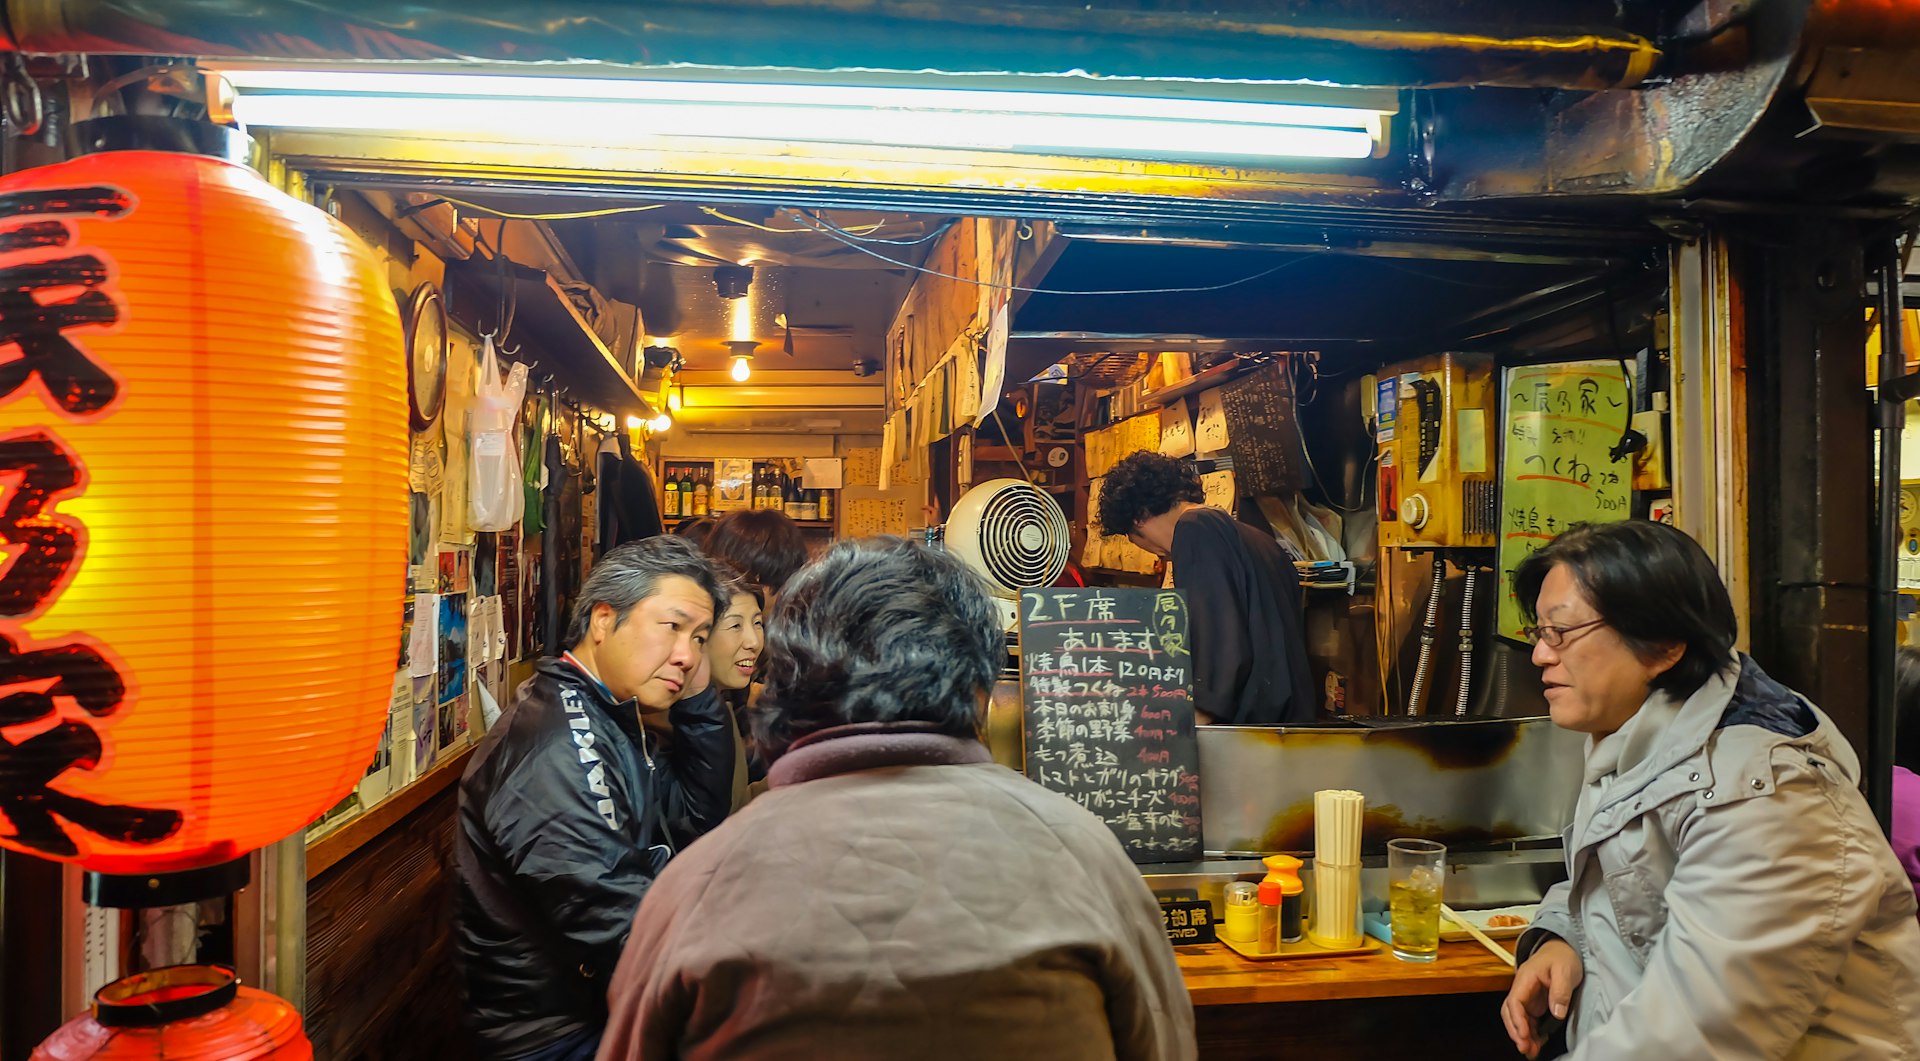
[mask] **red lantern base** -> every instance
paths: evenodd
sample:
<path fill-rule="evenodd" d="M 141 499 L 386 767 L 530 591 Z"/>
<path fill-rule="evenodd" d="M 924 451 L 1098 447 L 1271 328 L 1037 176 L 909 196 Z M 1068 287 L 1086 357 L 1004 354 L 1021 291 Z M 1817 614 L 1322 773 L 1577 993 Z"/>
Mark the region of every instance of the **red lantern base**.
<path fill-rule="evenodd" d="M 232 861 L 191 870 L 148 874 L 112 874 L 89 872 L 83 875 L 83 899 L 94 906 L 122 909 L 136 909 L 179 905 L 227 896 L 245 887 L 250 878 L 249 858 L 243 857 Z"/>
<path fill-rule="evenodd" d="M 153 970 L 118 980 L 96 992 L 93 1012 L 70 1021 L 34 1050 L 30 1061 L 112 1061 L 165 1058 L 175 1061 L 312 1061 L 313 1050 L 303 1031 L 301 1018 L 289 1003 L 264 992 L 241 986 L 233 970 L 215 966 L 183 965 Z"/>

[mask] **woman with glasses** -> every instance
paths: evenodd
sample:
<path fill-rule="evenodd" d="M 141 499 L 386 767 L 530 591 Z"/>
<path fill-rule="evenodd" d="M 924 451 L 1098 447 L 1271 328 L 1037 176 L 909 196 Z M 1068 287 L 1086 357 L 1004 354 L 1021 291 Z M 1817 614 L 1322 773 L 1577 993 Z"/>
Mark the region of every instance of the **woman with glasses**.
<path fill-rule="evenodd" d="M 1733 650 L 1738 622 L 1712 562 L 1690 537 L 1659 523 L 1626 521 L 1575 527 L 1523 562 L 1514 577 L 1555 724 L 1588 735 L 1583 785 L 1565 841 L 1569 880 L 1551 889 L 1519 945 L 1520 966 L 1501 1014 L 1516 1046 L 1531 1059 L 1563 1018 L 1572 1057 L 1868 1059 L 1920 1057 L 1920 937 L 1914 893 L 1860 793 L 1859 759 L 1828 717 Z"/>

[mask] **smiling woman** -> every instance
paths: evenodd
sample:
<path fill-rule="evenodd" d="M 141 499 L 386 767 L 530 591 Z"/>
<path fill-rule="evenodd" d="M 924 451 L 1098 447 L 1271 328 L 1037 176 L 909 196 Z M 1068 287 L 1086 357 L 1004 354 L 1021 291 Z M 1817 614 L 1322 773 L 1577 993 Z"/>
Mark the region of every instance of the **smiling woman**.
<path fill-rule="evenodd" d="M 713 684 L 723 692 L 748 688 L 764 642 L 763 597 L 759 590 L 739 577 L 725 583 L 732 602 L 717 616 L 707 647 Z"/>

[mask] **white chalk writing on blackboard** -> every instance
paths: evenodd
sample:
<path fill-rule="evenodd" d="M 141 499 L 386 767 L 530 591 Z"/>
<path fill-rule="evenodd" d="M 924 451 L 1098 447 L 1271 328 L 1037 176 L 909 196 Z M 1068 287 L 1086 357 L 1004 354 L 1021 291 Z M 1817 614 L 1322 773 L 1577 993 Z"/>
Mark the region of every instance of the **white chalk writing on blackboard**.
<path fill-rule="evenodd" d="M 1185 602 L 1180 592 L 1136 589 L 1053 589 L 1025 591 L 1020 604 L 1024 689 L 1027 776 L 1044 786 L 1069 795 L 1108 824 L 1137 862 L 1168 861 L 1199 857 L 1201 847 L 1198 775 Z"/>

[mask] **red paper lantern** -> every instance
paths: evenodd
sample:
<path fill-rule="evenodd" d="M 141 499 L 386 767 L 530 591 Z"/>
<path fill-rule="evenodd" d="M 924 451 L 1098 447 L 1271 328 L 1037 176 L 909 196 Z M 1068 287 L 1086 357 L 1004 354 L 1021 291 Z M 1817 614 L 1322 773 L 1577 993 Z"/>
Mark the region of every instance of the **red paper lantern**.
<path fill-rule="evenodd" d="M 0 552 L 0 846 L 113 874 L 167 872 L 222 864 L 300 829 L 345 795 L 364 771 L 384 726 L 400 628 L 407 526 L 405 368 L 396 306 L 377 260 L 343 225 L 229 162 L 188 154 L 117 150 L 0 178 Z"/>
<path fill-rule="evenodd" d="M 314 1051 L 303 1031 L 300 1016 L 289 1003 L 269 994 L 240 986 L 232 971 L 214 966 L 172 966 L 125 978 L 100 989 L 91 1012 L 69 1022 L 34 1050 L 30 1061 L 105 1061 L 164 1058 L 174 1061 L 312 1061 Z"/>

